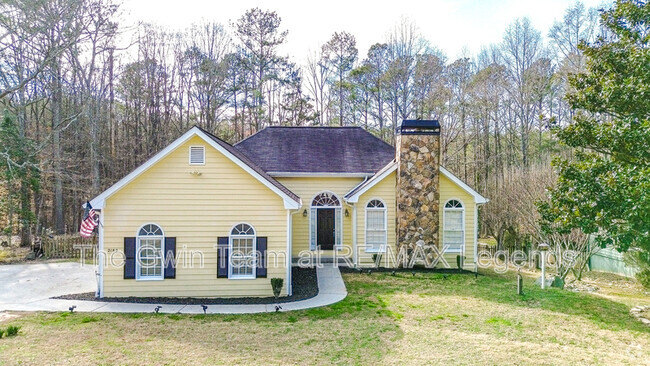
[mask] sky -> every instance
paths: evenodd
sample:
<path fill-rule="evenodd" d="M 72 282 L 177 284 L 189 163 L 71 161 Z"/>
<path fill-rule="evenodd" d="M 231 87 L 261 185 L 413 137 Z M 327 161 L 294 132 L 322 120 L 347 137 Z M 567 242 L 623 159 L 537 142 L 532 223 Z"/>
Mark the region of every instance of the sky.
<path fill-rule="evenodd" d="M 475 56 L 483 46 L 499 43 L 508 24 L 520 17 L 529 17 L 533 25 L 545 37 L 554 21 L 562 19 L 566 8 L 574 4 L 573 0 L 413 0 L 374 1 L 334 0 L 315 1 L 205 0 L 123 0 L 124 23 L 133 24 L 140 20 L 180 30 L 200 21 L 215 21 L 227 26 L 243 15 L 247 9 L 258 7 L 263 10 L 274 10 L 282 19 L 281 28 L 289 31 L 286 43 L 280 50 L 280 54 L 289 55 L 294 62 L 303 63 L 309 53 L 319 49 L 337 31 L 347 31 L 356 37 L 360 60 L 365 57 L 371 44 L 385 41 L 387 33 L 399 23 L 401 18 L 407 18 L 415 23 L 424 37 L 430 41 L 431 45 L 443 51 L 451 61 L 463 56 Z M 581 0 L 588 7 L 599 7 L 604 0 Z"/>

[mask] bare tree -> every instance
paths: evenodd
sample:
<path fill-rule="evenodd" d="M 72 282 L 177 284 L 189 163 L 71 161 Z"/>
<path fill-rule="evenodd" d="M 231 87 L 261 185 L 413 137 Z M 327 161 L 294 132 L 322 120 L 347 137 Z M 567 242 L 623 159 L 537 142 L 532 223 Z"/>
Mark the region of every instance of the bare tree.
<path fill-rule="evenodd" d="M 338 100 L 338 121 L 341 126 L 346 125 L 344 117 L 346 110 L 346 92 L 350 87 L 345 83 L 349 73 L 353 68 L 358 56 L 358 51 L 356 47 L 356 40 L 354 36 L 347 32 L 335 32 L 332 37 L 322 48 L 322 52 L 326 65 L 332 69 L 332 73 L 336 76 L 336 79 L 330 80 L 330 85 L 337 90 Z"/>
<path fill-rule="evenodd" d="M 320 51 L 312 52 L 308 55 L 306 70 L 307 70 L 306 84 L 307 82 L 306 88 L 314 103 L 316 115 L 316 122 L 321 125 L 329 124 L 330 118 L 328 113 L 329 107 L 327 104 L 329 91 L 328 86 L 328 81 L 331 75 L 331 70 L 328 66 L 325 58 L 321 49 Z"/>
<path fill-rule="evenodd" d="M 504 59 L 506 64 L 511 84 L 508 88 L 509 94 L 514 105 L 518 126 L 523 165 L 529 165 L 529 147 L 530 135 L 536 121 L 536 117 L 539 112 L 532 100 L 528 85 L 528 75 L 527 71 L 542 54 L 542 42 L 540 32 L 533 28 L 528 18 L 516 19 L 506 30 L 503 42 Z"/>

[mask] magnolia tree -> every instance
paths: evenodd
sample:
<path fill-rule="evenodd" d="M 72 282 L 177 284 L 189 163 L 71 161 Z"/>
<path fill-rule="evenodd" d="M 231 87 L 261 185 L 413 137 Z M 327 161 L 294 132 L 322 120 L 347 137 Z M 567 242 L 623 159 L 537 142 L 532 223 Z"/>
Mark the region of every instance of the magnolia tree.
<path fill-rule="evenodd" d="M 577 230 L 593 235 L 596 244 L 600 246 L 612 245 L 622 252 L 634 247 L 643 253 L 650 253 L 650 160 L 650 62 L 650 5 L 644 1 L 628 1 L 618 0 L 612 9 L 601 12 L 601 22 L 607 31 L 592 44 L 582 43 L 579 48 L 587 58 L 585 72 L 572 75 L 568 81 L 574 91 L 568 95 L 568 101 L 576 113 L 571 124 L 558 128 L 555 132 L 562 143 L 574 148 L 575 157 L 571 159 L 555 159 L 554 164 L 559 173 L 558 183 L 550 193 L 550 201 L 541 206 L 543 217 L 548 223 L 544 228 L 561 232 Z M 641 274 L 650 275 L 650 263 L 646 262 Z"/>

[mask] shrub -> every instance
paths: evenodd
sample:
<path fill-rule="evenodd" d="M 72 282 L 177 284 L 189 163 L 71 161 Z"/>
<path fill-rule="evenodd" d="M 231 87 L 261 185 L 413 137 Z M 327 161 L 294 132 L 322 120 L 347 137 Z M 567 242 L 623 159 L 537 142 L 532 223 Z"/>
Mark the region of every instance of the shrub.
<path fill-rule="evenodd" d="M 279 297 L 281 290 L 283 286 L 283 279 L 281 278 L 272 278 L 271 280 L 271 284 L 273 292 L 274 295 L 276 299 Z"/>
<path fill-rule="evenodd" d="M 643 269 L 638 271 L 635 275 L 637 279 L 645 288 L 650 289 L 650 268 L 645 268 Z"/>
<path fill-rule="evenodd" d="M 636 267 L 638 270 L 635 276 L 638 281 L 646 288 L 650 289 L 650 252 L 645 251 L 637 249 L 631 249 L 624 255 L 624 260 L 627 265 L 631 267 Z"/>
<path fill-rule="evenodd" d="M 0 340 L 3 336 L 5 331 L 2 329 L 0 329 Z"/>
<path fill-rule="evenodd" d="M 18 326 L 9 326 L 6 330 L 5 332 L 7 337 L 12 337 L 17 335 L 20 329 L 20 327 Z"/>

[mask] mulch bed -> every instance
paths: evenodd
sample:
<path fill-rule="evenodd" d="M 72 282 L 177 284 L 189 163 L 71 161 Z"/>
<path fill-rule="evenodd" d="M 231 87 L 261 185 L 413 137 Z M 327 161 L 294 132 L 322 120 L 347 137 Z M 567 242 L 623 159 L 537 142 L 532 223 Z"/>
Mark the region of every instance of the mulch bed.
<path fill-rule="evenodd" d="M 231 305 L 248 304 L 276 304 L 275 297 L 268 297 L 262 298 L 256 297 L 234 298 L 184 298 L 162 297 L 133 297 L 105 298 L 99 299 L 95 297 L 95 293 L 85 293 L 73 294 L 55 297 L 57 299 L 92 301 L 135 303 L 162 304 L 195 305 L 206 305 L 227 304 Z M 311 298 L 318 294 L 318 286 L 316 272 L 316 268 L 299 268 L 293 267 L 292 272 L 293 295 L 289 297 L 280 297 L 277 302 L 291 302 L 303 300 Z"/>

